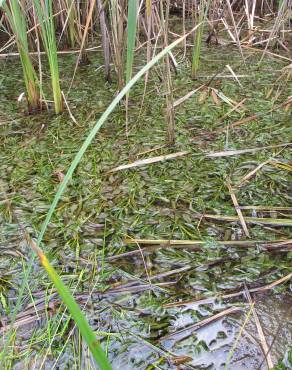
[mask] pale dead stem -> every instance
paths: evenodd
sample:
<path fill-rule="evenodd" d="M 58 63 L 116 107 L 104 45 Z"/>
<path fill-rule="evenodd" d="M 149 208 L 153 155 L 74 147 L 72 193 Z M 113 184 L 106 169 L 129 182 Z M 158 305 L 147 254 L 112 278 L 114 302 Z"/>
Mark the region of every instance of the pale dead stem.
<path fill-rule="evenodd" d="M 143 151 L 138 153 L 137 156 L 139 156 L 147 154 L 151 152 L 159 150 L 166 147 L 168 145 L 164 144 L 162 145 L 160 145 L 150 149 L 146 150 Z"/>
<path fill-rule="evenodd" d="M 70 49 L 72 50 L 65 50 L 57 51 L 57 54 L 60 55 L 66 55 L 79 54 L 82 50 L 80 49 L 74 50 Z M 17 52 L 11 52 L 9 53 L 1 53 L 0 55 L 0 59 L 3 59 L 11 57 L 19 57 L 20 54 Z M 94 46 L 96 47 L 92 47 L 83 49 L 83 52 L 84 51 L 89 52 L 95 52 L 99 49 L 101 49 L 101 46 Z M 29 52 L 28 54 L 33 56 L 44 55 L 47 53 L 44 51 L 38 51 L 36 52 Z"/>
<path fill-rule="evenodd" d="M 127 164 L 116 167 L 108 171 L 106 174 L 117 172 L 122 170 L 134 168 L 146 165 L 176 158 L 181 157 L 193 154 L 189 151 L 182 151 L 178 152 L 144 159 L 140 160 Z M 263 150 L 276 148 L 281 147 L 291 146 L 292 143 L 287 143 L 283 144 L 273 145 L 255 148 L 244 149 L 238 150 L 230 150 L 217 152 L 213 153 L 203 154 L 195 153 L 195 155 L 200 156 L 204 156 L 207 158 L 214 158 L 231 156 L 244 154 L 248 153 L 252 153 Z"/>
<path fill-rule="evenodd" d="M 153 157 L 136 161 L 132 163 L 126 165 L 122 165 L 114 168 L 107 172 L 109 173 L 116 172 L 121 170 L 128 169 L 153 163 L 154 163 L 171 159 L 184 156 L 191 153 L 188 151 L 182 151 L 180 152 L 172 153 L 170 154 Z"/>
<path fill-rule="evenodd" d="M 249 217 L 245 217 L 245 222 L 255 224 L 259 224 L 277 226 L 284 226 L 291 227 L 292 225 L 292 220 L 287 218 L 288 219 L 282 218 L 284 219 L 276 218 L 267 218 Z M 239 221 L 239 217 L 235 216 L 223 215 L 203 214 L 203 217 L 208 219 L 212 219 L 220 221 L 238 222 Z"/>
<path fill-rule="evenodd" d="M 160 338 L 159 340 L 160 342 L 166 340 L 172 339 L 173 338 L 175 341 L 184 339 L 191 335 L 194 331 L 199 329 L 227 315 L 233 314 L 235 313 L 242 312 L 242 308 L 238 307 L 231 307 L 229 308 L 224 310 L 206 319 L 200 321 L 187 327 L 170 334 Z M 179 340 L 172 337 L 179 336 Z"/>
<path fill-rule="evenodd" d="M 65 92 L 61 91 L 62 96 L 65 103 L 65 105 L 68 111 L 69 115 L 72 120 L 77 126 L 81 127 L 77 122 L 71 111 L 68 103 L 64 93 Z"/>
<path fill-rule="evenodd" d="M 269 159 L 261 163 L 255 168 L 251 171 L 246 174 L 236 185 L 238 187 L 240 187 L 245 183 L 252 177 L 263 167 L 269 163 L 270 163 L 271 159 Z"/>
<path fill-rule="evenodd" d="M 178 99 L 173 103 L 173 107 L 177 107 L 178 106 L 184 102 L 192 96 L 202 88 L 206 85 L 202 85 L 197 88 L 191 91 L 184 96 Z"/>
<path fill-rule="evenodd" d="M 252 312 L 251 307 L 250 309 L 247 313 L 244 321 L 240 329 L 236 339 L 232 346 L 232 347 L 229 352 L 227 358 L 224 368 L 224 370 L 227 370 L 230 362 L 232 358 L 234 352 L 237 347 L 238 344 L 241 337 L 250 318 L 250 316 Z"/>
<path fill-rule="evenodd" d="M 240 206 L 240 209 L 249 210 L 253 210 L 268 211 L 292 211 L 292 207 L 278 206 L 257 206 L 252 205 L 248 206 Z"/>
<path fill-rule="evenodd" d="M 178 240 L 156 239 L 145 239 L 127 238 L 124 240 L 125 244 L 135 244 L 137 243 L 145 245 L 158 245 L 162 247 L 187 246 L 196 245 L 203 245 L 207 243 L 206 241 L 202 240 Z M 286 242 L 292 243 L 292 239 L 288 240 L 279 239 L 279 240 L 270 241 L 266 240 L 246 240 L 242 241 L 238 240 L 220 241 L 216 241 L 217 244 L 224 245 L 240 246 L 245 247 L 252 246 L 257 244 L 261 245 L 267 244 L 271 245 Z M 248 206 L 246 207 L 241 207 L 241 209 L 250 209 L 253 208 Z M 260 210 L 267 209 L 269 208 L 264 208 L 260 207 Z M 277 207 L 277 210 L 281 210 L 281 207 Z M 291 210 L 291 208 L 288 209 Z"/>
<path fill-rule="evenodd" d="M 41 293 L 42 297 L 29 304 L 23 311 L 18 314 L 15 321 L 11 324 L 9 321 L 9 316 L 0 318 L 0 334 L 2 335 L 12 329 L 17 329 L 26 325 L 35 323 L 39 319 L 47 312 L 51 315 L 56 314 L 62 302 L 56 291 L 52 290 L 48 297 L 44 297 L 44 292 L 32 292 L 32 295 L 38 297 Z M 150 290 L 156 290 L 165 291 L 164 287 L 168 287 L 175 284 L 177 282 L 168 282 L 156 283 L 151 285 L 148 283 L 138 283 L 134 282 L 121 285 L 115 288 L 111 288 L 106 291 L 91 290 L 90 292 L 80 293 L 73 294 L 77 302 L 84 305 L 81 311 L 84 311 L 87 306 L 89 299 L 94 299 L 98 300 L 102 297 L 109 297 L 113 295 L 119 295 L 122 293 L 129 293 L 133 294 Z"/>
<path fill-rule="evenodd" d="M 246 174 L 236 185 L 236 187 L 240 187 L 244 185 L 249 180 L 263 167 L 268 164 L 275 165 L 276 167 L 278 166 L 273 163 L 279 162 L 274 158 L 277 156 L 284 150 L 282 148 L 281 150 L 277 152 L 274 156 L 265 161 L 261 163 L 254 169 Z M 283 169 L 289 170 L 289 165 L 284 164 L 284 166 L 283 167 L 281 161 L 279 166 L 282 170 Z"/>
<path fill-rule="evenodd" d="M 88 31 L 92 17 L 95 4 L 95 0 L 91 0 L 89 11 L 86 20 L 85 28 L 84 30 L 80 48 L 80 51 L 78 55 L 74 70 L 73 74 L 68 91 L 68 93 L 69 93 L 72 87 L 75 77 L 75 76 L 78 66 L 80 60 L 83 52 L 84 52 L 84 48 L 86 39 L 88 32 Z"/>
<path fill-rule="evenodd" d="M 292 143 L 289 142 L 289 143 L 274 145 L 267 146 L 254 148 L 237 150 L 230 150 L 212 153 L 207 154 L 204 156 L 211 158 L 220 157 L 224 157 L 243 154 L 252 153 L 262 150 L 277 148 L 282 147 L 291 146 L 292 144 Z"/>
<path fill-rule="evenodd" d="M 229 179 L 228 179 L 226 184 L 229 192 L 235 209 L 237 213 L 238 217 L 243 229 L 246 236 L 250 238 L 250 235 L 244 218 L 238 203 L 236 196 L 232 187 Z"/>
<path fill-rule="evenodd" d="M 255 308 L 254 303 L 251 297 L 250 293 L 248 289 L 245 284 L 245 286 L 244 293 L 250 305 L 253 315 L 257 329 L 262 349 L 264 355 L 266 359 L 267 363 L 269 369 L 273 369 L 274 365 L 269 352 L 269 348 L 267 344 L 266 340 L 260 321 Z"/>
<path fill-rule="evenodd" d="M 137 246 L 140 252 L 144 267 L 147 278 L 148 281 L 151 288 L 152 288 L 151 278 L 148 271 L 146 262 L 144 256 L 143 251 L 138 243 L 136 243 Z"/>
<path fill-rule="evenodd" d="M 292 62 L 292 59 L 278 54 L 276 54 L 267 50 L 266 49 L 265 53 L 277 58 L 282 59 L 286 61 Z M 262 53 L 262 50 L 260 49 L 255 48 L 250 46 L 244 45 L 240 46 L 245 49 L 248 49 L 253 51 Z"/>
<path fill-rule="evenodd" d="M 242 89 L 243 89 L 243 87 L 238 77 L 233 70 L 230 65 L 227 64 L 226 66 L 227 68 L 231 73 L 234 78 Z"/>

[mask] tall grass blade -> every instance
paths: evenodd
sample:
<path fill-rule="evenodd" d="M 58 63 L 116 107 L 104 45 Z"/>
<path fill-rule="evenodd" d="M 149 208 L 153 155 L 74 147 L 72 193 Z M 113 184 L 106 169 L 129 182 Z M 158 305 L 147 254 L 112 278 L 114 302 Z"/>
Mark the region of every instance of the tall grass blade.
<path fill-rule="evenodd" d="M 167 126 L 167 135 L 166 139 L 168 144 L 171 145 L 175 144 L 175 116 L 173 102 L 173 91 L 171 71 L 170 62 L 170 57 L 168 53 L 164 59 L 164 72 L 165 74 L 164 81 L 166 92 L 166 110 L 165 115 Z M 160 0 L 161 19 L 162 25 L 163 34 L 164 42 L 164 47 L 168 46 L 169 15 L 170 9 L 170 0 L 167 0 L 166 3 L 165 16 L 164 13 L 164 4 L 162 0 Z"/>
<path fill-rule="evenodd" d="M 197 30 L 195 34 L 193 51 L 192 62 L 192 68 L 191 75 L 192 73 L 192 78 L 196 78 L 197 72 L 198 71 L 200 58 L 201 50 L 202 39 L 204 27 L 204 22 L 207 16 L 208 9 L 209 5 L 209 0 L 207 4 L 206 2 L 205 4 L 205 0 L 200 0 L 199 11 L 198 22 L 196 22 L 202 25 L 197 29 Z"/>
<path fill-rule="evenodd" d="M 57 55 L 57 48 L 54 23 L 53 14 L 52 0 L 46 0 L 41 2 L 38 0 L 34 0 L 34 4 L 40 25 L 41 35 L 48 59 L 50 68 L 51 82 L 53 93 L 55 109 L 56 115 L 63 111 L 63 102 L 60 85 L 59 76 L 59 71 Z"/>
<path fill-rule="evenodd" d="M 29 111 L 33 110 L 37 110 L 40 106 L 40 97 L 38 81 L 36 73 L 30 57 L 29 52 L 26 21 L 25 15 L 18 0 L 10 0 L 10 6 L 6 3 L 1 4 L 5 12 L 11 28 L 15 36 L 17 46 L 19 53 L 23 71 L 23 75 L 26 88 L 28 105 Z"/>
<path fill-rule="evenodd" d="M 135 41 L 136 37 L 137 15 L 137 0 L 129 0 L 128 5 L 128 10 L 127 33 L 127 47 L 126 70 L 126 84 L 131 80 L 134 57 Z M 128 134 L 128 109 L 129 95 L 129 91 L 126 95 L 126 131 Z"/>
<path fill-rule="evenodd" d="M 129 0 L 128 7 L 127 39 L 127 49 L 126 70 L 126 84 L 130 81 L 132 73 L 132 70 L 134 58 L 135 41 L 136 37 L 137 19 L 137 0 Z"/>

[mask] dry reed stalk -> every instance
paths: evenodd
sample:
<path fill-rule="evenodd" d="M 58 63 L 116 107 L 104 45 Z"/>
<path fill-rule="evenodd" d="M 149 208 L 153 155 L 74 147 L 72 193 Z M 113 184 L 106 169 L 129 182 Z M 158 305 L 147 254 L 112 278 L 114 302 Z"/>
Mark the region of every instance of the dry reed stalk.
<path fill-rule="evenodd" d="M 202 246 L 206 245 L 206 241 L 198 240 L 193 241 L 181 240 L 151 240 L 129 239 L 125 239 L 125 244 L 141 244 L 147 246 L 138 250 L 134 250 L 116 255 L 112 256 L 106 258 L 107 261 L 113 261 L 117 259 L 130 257 L 138 254 L 142 252 L 152 253 L 158 250 L 171 248 L 180 249 L 186 249 L 199 252 L 203 250 Z M 268 241 L 257 240 L 251 241 L 250 240 L 244 241 L 215 241 L 218 245 L 234 247 L 239 248 L 254 248 L 259 246 L 265 251 L 282 251 L 286 252 L 292 250 L 292 240 L 285 240 L 281 239 L 270 242 Z"/>
<path fill-rule="evenodd" d="M 242 107 L 245 102 L 247 99 L 248 98 L 244 98 L 244 99 L 240 101 L 237 105 L 232 108 L 226 113 L 218 120 L 218 123 L 223 121 L 226 118 L 233 112 L 237 110 L 238 108 Z M 225 131 L 225 128 L 224 129 Z"/>
<path fill-rule="evenodd" d="M 243 229 L 246 236 L 250 238 L 249 230 L 248 229 L 244 218 L 239 206 L 236 196 L 229 180 L 227 180 L 227 185 L 232 201 Z"/>
<path fill-rule="evenodd" d="M 127 238 L 124 240 L 125 244 L 138 244 L 154 246 L 154 245 L 158 245 L 162 247 L 173 247 L 183 245 L 181 246 L 204 245 L 208 242 L 201 240 L 178 240 L 156 239 L 145 239 Z M 267 244 L 271 245 L 281 243 L 283 242 L 288 243 L 292 243 L 292 239 L 288 240 L 279 239 L 279 240 L 270 241 L 260 240 L 247 240 L 243 241 L 239 240 L 220 241 L 216 240 L 216 243 L 220 245 L 232 246 L 247 247 L 257 245 L 263 245 Z M 240 207 L 243 208 L 245 207 Z"/>
<path fill-rule="evenodd" d="M 240 187 L 244 185 L 244 183 L 246 183 L 251 178 L 263 167 L 268 164 L 271 160 L 272 159 L 268 159 L 260 164 L 254 169 L 246 174 L 236 185 L 236 187 Z"/>
<path fill-rule="evenodd" d="M 172 338 L 177 335 L 183 335 L 183 337 L 180 337 L 179 340 L 183 339 L 191 335 L 194 331 L 199 329 L 223 317 L 232 314 L 240 312 L 242 312 L 242 308 L 238 307 L 231 307 L 229 308 L 224 310 L 206 319 L 200 321 L 194 324 L 182 329 L 175 332 L 167 335 L 159 339 L 160 343 L 162 341 L 168 340 Z"/>
<path fill-rule="evenodd" d="M 246 296 L 251 308 L 255 322 L 257 329 L 261 345 L 263 353 L 266 359 L 267 363 L 269 369 L 273 369 L 274 367 L 273 363 L 266 340 L 260 321 L 255 308 L 254 303 L 251 297 L 250 293 L 248 289 L 245 284 L 245 288 L 244 293 Z"/>
<path fill-rule="evenodd" d="M 261 218 L 253 217 L 245 217 L 245 222 L 253 224 L 259 224 L 275 226 L 284 226 L 291 227 L 292 225 L 292 220 L 290 219 Z M 207 214 L 203 214 L 203 217 L 209 219 L 213 219 L 218 221 L 231 222 L 236 222 L 240 221 L 239 216 L 219 215 Z"/>
<path fill-rule="evenodd" d="M 80 47 L 80 50 L 77 59 L 73 73 L 73 75 L 70 83 L 69 90 L 70 91 L 72 87 L 79 63 L 84 53 L 85 45 L 89 27 L 91 22 L 94 9 L 95 5 L 95 0 L 91 0 L 90 2 L 90 6 L 88 14 L 86 20 L 86 22 L 84 30 Z"/>
<path fill-rule="evenodd" d="M 110 173 L 142 166 L 167 160 L 176 158 L 192 154 L 190 151 L 182 151 L 174 153 L 138 160 L 128 164 L 118 166 L 108 171 L 107 174 Z M 291 146 L 292 143 L 286 143 L 284 144 L 274 145 L 262 147 L 246 149 L 236 150 L 230 150 L 212 153 L 204 154 L 196 154 L 199 156 L 201 155 L 207 158 L 217 158 L 252 153 L 262 150 Z"/>
<path fill-rule="evenodd" d="M 236 150 L 230 150 L 212 153 L 206 154 L 206 157 L 212 158 L 221 157 L 231 156 L 235 155 L 239 155 L 243 154 L 252 153 L 262 150 L 277 148 L 282 147 L 287 147 L 292 145 L 292 143 L 287 143 L 283 144 L 273 145 L 255 148 L 246 149 Z"/>
<path fill-rule="evenodd" d="M 129 164 L 119 166 L 114 168 L 107 172 L 107 173 L 111 173 L 127 169 L 138 167 L 145 165 L 159 162 L 184 156 L 190 154 L 190 152 L 188 151 L 183 151 L 174 153 L 171 154 L 163 155 L 145 159 L 139 160 Z"/>
<path fill-rule="evenodd" d="M 105 77 L 106 81 L 111 82 L 110 69 L 110 48 L 109 31 L 106 22 L 106 18 L 104 9 L 104 5 L 101 0 L 97 0 L 97 3 L 99 15 L 100 30 L 101 34 L 102 46 L 104 57 L 104 69 Z"/>

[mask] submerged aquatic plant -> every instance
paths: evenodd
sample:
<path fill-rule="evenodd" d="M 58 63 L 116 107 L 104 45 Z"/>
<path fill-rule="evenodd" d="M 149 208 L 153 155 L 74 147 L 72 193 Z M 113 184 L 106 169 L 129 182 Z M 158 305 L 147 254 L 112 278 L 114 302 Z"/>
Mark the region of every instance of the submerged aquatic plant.
<path fill-rule="evenodd" d="M 191 187 L 187 186 L 185 191 L 184 187 L 184 183 L 180 182 L 181 186 L 181 190 L 178 186 L 174 186 L 168 193 L 166 198 L 164 192 L 160 193 L 160 188 L 157 192 L 157 187 L 162 187 L 162 179 L 159 178 L 159 185 L 152 186 L 157 194 L 153 195 L 153 204 L 159 199 L 161 204 L 161 199 L 164 202 L 170 203 L 169 199 L 176 199 L 172 206 L 176 208 L 176 202 L 178 199 L 178 202 L 187 200 L 183 197 L 184 191 L 193 193 L 194 190 L 200 194 L 195 201 L 197 202 L 198 207 L 202 207 L 207 222 L 209 222 L 208 219 L 211 220 L 223 222 L 229 220 L 237 223 L 237 217 L 232 216 L 228 215 L 228 219 L 224 216 L 216 214 L 214 215 L 206 213 L 208 210 L 208 206 L 210 205 L 215 207 L 217 200 L 212 203 L 208 203 L 208 198 L 209 194 L 214 194 L 215 192 L 221 196 L 225 196 L 223 191 L 215 190 L 218 183 L 218 190 L 221 189 L 219 185 L 222 186 L 221 181 L 222 169 L 226 170 L 226 167 L 219 163 L 219 160 L 217 160 L 218 166 L 215 171 L 215 164 L 213 168 L 209 163 L 211 163 L 211 159 L 205 167 L 206 171 L 204 172 L 208 173 L 208 184 L 204 186 L 206 186 L 206 197 L 199 191 L 197 189 L 201 188 L 201 184 L 203 177 L 204 170 L 198 180 L 198 169 L 196 173 L 191 169 L 195 166 L 193 165 L 197 166 L 198 161 L 196 160 L 192 162 L 188 162 L 189 165 L 187 169 L 188 173 L 188 178 L 192 178 Z M 52 215 L 68 184 L 68 182 L 71 178 L 76 168 L 82 159 L 85 159 L 84 154 L 90 144 L 94 138 L 100 128 L 105 122 L 106 120 L 122 99 L 129 94 L 131 88 L 138 79 L 142 77 L 144 73 L 146 74 L 150 67 L 154 65 L 160 58 L 166 58 L 168 54 L 171 49 L 169 47 L 163 54 L 159 54 L 159 58 L 144 66 L 143 70 L 138 73 L 132 80 L 129 80 L 129 83 L 113 101 L 109 107 L 105 111 L 101 117 L 96 123 L 86 140 L 81 147 L 81 148 L 71 165 L 66 176 L 62 178 L 62 182 L 50 209 L 48 213 L 47 217 L 40 234 L 39 239 L 38 245 L 41 245 L 42 238 L 50 221 Z M 62 282 L 60 278 L 50 264 L 48 260 L 40 250 L 36 246 L 35 250 L 38 254 L 41 262 L 43 266 L 46 270 L 50 278 L 53 282 L 55 287 L 58 289 L 59 293 L 69 310 L 73 318 L 80 329 L 80 332 L 86 340 L 94 355 L 94 356 L 99 364 L 102 360 L 104 365 L 101 365 L 101 368 L 109 368 L 109 366 L 98 343 L 96 341 L 96 333 L 92 332 L 81 312 L 78 306 L 71 296 L 69 291 L 66 287 Z M 174 224 L 175 225 L 171 225 L 172 229 L 175 230 L 178 229 L 181 234 L 188 234 L 189 238 L 193 239 L 197 232 L 193 226 L 193 215 L 191 219 L 190 216 L 187 212 L 182 215 L 186 217 L 186 223 L 181 222 L 179 216 L 175 217 Z M 183 176 L 179 176 L 181 169 L 177 170 L 177 169 L 173 163 L 173 167 L 168 167 L 173 171 L 167 171 L 165 183 L 168 189 L 170 188 L 169 184 L 176 184 L 179 182 L 170 182 L 173 180 L 177 181 L 176 177 L 181 177 L 183 181 L 186 177 L 186 173 L 181 173 Z M 200 279 L 204 280 L 204 281 L 208 280 L 208 285 L 212 283 L 212 289 L 215 288 L 216 280 L 214 283 L 213 280 L 212 271 L 209 276 L 204 270 L 202 274 L 197 270 L 193 276 L 193 281 L 189 280 L 192 284 L 195 280 L 196 285 Z M 208 262 L 210 262 L 209 257 L 213 259 L 219 257 L 219 247 L 214 243 L 216 245 L 211 245 L 211 241 L 206 247 L 201 255 L 208 256 Z M 16 307 L 20 308 L 22 303 L 21 298 L 28 284 L 29 274 L 30 269 L 28 269 L 24 280 L 26 284 L 23 285 L 20 290 L 18 302 L 21 304 L 17 304 Z M 254 221 L 258 223 L 264 224 L 265 219 L 257 218 L 255 221 L 255 218 L 249 218 L 247 215 L 246 221 L 250 222 Z M 153 225 L 149 226 L 148 227 L 146 222 L 146 229 L 140 230 L 141 234 L 153 232 Z M 209 179 L 209 173 L 216 174 L 216 181 L 211 181 L 215 179 Z M 279 226 L 279 219 L 276 223 L 269 220 L 266 222 L 272 223 L 271 226 Z M 178 259 L 182 259 L 179 253 L 172 259 L 177 263 Z M 217 117 L 212 110 L 212 106 L 209 105 L 208 108 L 214 116 L 213 115 L 212 120 Z M 133 38 L 131 42 L 131 47 L 134 53 L 135 38 Z M 152 171 L 156 174 L 156 170 L 153 165 L 149 170 L 150 175 Z M 204 262 L 198 257 L 200 256 L 195 256 L 196 260 L 196 264 L 198 261 L 199 263 Z M 151 0 L 146 2 L 148 9 L 151 9 Z M 31 151 L 34 155 L 39 152 L 34 147 Z M 98 171 L 95 173 L 91 173 L 92 177 L 98 178 Z M 160 232 L 164 232 L 167 226 L 161 226 Z M 140 197 L 139 192 L 134 187 L 134 193 Z M 136 221 L 142 225 L 144 219 L 142 218 Z M 127 191 L 131 186 L 128 182 L 125 187 Z M 174 221 L 172 219 L 167 221 L 167 225 L 169 225 Z M 161 218 L 161 225 L 164 221 L 162 215 L 160 216 L 156 216 Z M 169 234 L 176 238 L 178 234 L 174 234 L 174 236 L 171 234 L 173 231 L 166 236 L 169 237 Z M 116 234 L 119 232 L 117 227 L 115 227 L 114 232 Z M 98 269 L 97 268 L 97 261 L 94 261 L 94 268 Z M 105 244 L 104 242 L 103 247 L 103 257 L 104 259 Z M 204 269 L 209 269 L 209 265 L 207 263 L 204 267 Z M 116 209 L 115 212 L 117 213 L 124 214 L 118 208 L 118 213 Z M 156 138 L 151 137 L 151 145 Z M 9 348 L 14 348 L 8 340 Z M 150 31 L 149 32 L 149 39 L 147 45 L 150 45 Z M 69 148 L 69 157 L 72 152 L 72 148 Z M 128 58 L 127 56 L 127 62 L 131 60 L 132 55 Z M 190 210 L 193 199 L 187 201 L 190 202 Z M 222 280 L 225 278 L 224 274 L 218 274 L 219 276 L 223 275 Z M 225 262 L 226 260 L 222 258 L 222 260 L 217 262 Z M 192 268 L 197 266 L 190 265 L 192 270 L 196 270 Z M 12 323 L 11 327 L 13 328 L 13 318 L 11 318 Z M 125 71 L 123 68 L 123 78 L 125 75 Z M 157 126 L 154 127 L 159 128 L 159 122 L 157 122 Z M 255 274 L 251 266 L 251 273 Z M 216 158 L 213 152 L 213 157 L 210 156 L 210 158 Z M 170 69 L 168 65 L 168 72 L 166 73 L 170 73 Z M 149 203 L 147 197 L 144 201 Z M 131 194 L 132 199 L 135 200 L 135 196 L 132 197 L 132 192 Z M 128 205 L 125 207 L 123 207 L 123 211 L 127 207 L 128 210 Z M 182 212 L 185 212 L 184 207 L 182 207 Z M 189 255 L 189 258 L 193 258 L 193 255 Z M 71 318 L 71 316 L 68 316 L 68 322 Z M 48 351 L 52 349 L 50 344 Z M 88 24 L 90 29 L 91 20 Z M 222 110 L 221 114 L 227 113 Z M 132 66 L 128 70 L 132 71 Z M 142 182 L 138 178 L 137 182 Z M 188 256 L 186 256 L 186 261 L 188 261 Z M 215 147 L 210 144 L 210 145 L 213 149 Z M 177 120 L 179 123 L 179 114 Z M 163 155 L 159 157 L 168 157 Z M 204 167 L 198 167 L 200 170 Z M 161 276 L 155 277 L 161 279 Z M 88 2 L 84 2 L 84 4 L 88 4 Z M 87 35 L 87 31 L 83 33 Z M 150 134 L 154 136 L 152 131 Z M 193 194 L 189 197 L 193 198 Z M 284 223 L 280 219 L 281 224 Z M 171 272 L 177 273 L 177 271 L 173 271 Z M 287 220 L 285 223 L 290 223 Z M 211 291 L 210 285 L 208 288 Z M 196 121 L 194 125 L 196 128 Z M 65 155 L 61 157 L 64 159 Z M 169 211 L 167 208 L 166 210 L 168 213 Z M 156 217 L 154 216 L 151 214 L 151 217 Z M 103 266 L 101 272 L 103 273 Z M 177 132 L 181 135 L 180 131 Z M 128 22 L 130 17 L 128 16 Z M 165 36 L 168 34 L 165 32 Z M 166 46 L 168 43 L 166 40 Z M 205 123 L 209 125 L 209 122 Z M 128 198 L 127 196 L 122 198 Z M 227 258 L 227 264 L 229 261 Z M 51 340 L 50 343 L 54 343 Z M 8 359 L 11 356 L 7 356 Z M 100 111 L 97 115 L 99 116 Z M 168 5 L 170 3 L 168 0 Z M 148 18 L 150 19 L 150 14 Z M 178 131 L 180 128 L 178 126 Z M 216 141 L 216 146 L 218 143 Z M 131 175 L 129 177 L 131 180 Z M 121 222 L 125 221 L 123 219 Z M 210 275 L 212 277 L 209 279 Z M 180 39 L 184 40 L 185 38 Z M 73 132 L 76 134 L 76 131 Z M 44 159 L 47 161 L 47 158 Z M 168 240 L 165 241 L 168 243 Z M 62 335 L 59 337 L 62 338 Z M 226 85 L 227 87 L 230 85 Z M 232 123 L 230 126 L 232 127 Z M 252 275 L 248 275 L 249 277 Z M 202 286 L 206 286 L 202 284 Z M 173 47 L 174 45 L 170 46 Z M 150 22 L 149 20 L 149 26 Z M 182 137 L 185 138 L 185 136 Z M 137 206 L 134 207 L 137 208 Z M 66 226 L 67 229 L 67 223 Z M 79 251 L 78 254 L 79 257 Z M 247 263 L 244 264 L 247 265 Z M 165 273 L 168 274 L 168 272 Z M 111 284 L 111 282 L 108 283 Z M 150 30 L 150 25 L 149 29 Z"/>
<path fill-rule="evenodd" d="M 29 111 L 37 110 L 40 106 L 40 94 L 38 80 L 37 75 L 32 62 L 29 52 L 27 33 L 27 28 L 26 21 L 25 12 L 18 0 L 11 0 L 9 5 L 7 2 L 3 2 L 2 6 L 11 28 L 15 37 L 17 47 L 19 52 L 20 60 L 22 65 L 24 81 L 26 88 L 26 94 L 28 105 Z"/>
<path fill-rule="evenodd" d="M 76 302 L 56 272 L 52 267 L 44 254 L 39 248 L 42 242 L 45 233 L 57 206 L 76 168 L 82 159 L 87 149 L 93 140 L 99 130 L 119 103 L 126 95 L 139 79 L 152 67 L 166 55 L 176 46 L 184 40 L 189 34 L 195 30 L 194 27 L 190 32 L 179 38 L 166 47 L 141 69 L 128 83 L 114 99 L 93 127 L 71 163 L 67 172 L 57 191 L 55 196 L 51 204 L 38 237 L 37 244 L 30 241 L 31 246 L 37 254 L 41 262 L 64 302 L 70 311 L 82 335 L 87 342 L 91 350 L 96 348 L 95 340 L 93 347 L 91 342 L 92 336 L 89 332 L 89 325 L 83 323 L 86 321 Z M 11 325 L 12 329 L 15 320 L 17 311 L 20 307 L 25 288 L 33 266 L 34 258 L 32 258 L 26 271 L 16 304 L 16 309 L 13 314 Z M 105 360 L 99 349 L 98 351 L 100 358 L 99 364 Z M 7 344 L 5 348 L 2 352 L 2 358 L 5 358 L 5 353 L 7 349 Z M 105 361 L 103 369 L 110 369 Z M 11 329 L 9 337 L 13 334 Z M 8 339 L 6 343 L 9 343 Z"/>

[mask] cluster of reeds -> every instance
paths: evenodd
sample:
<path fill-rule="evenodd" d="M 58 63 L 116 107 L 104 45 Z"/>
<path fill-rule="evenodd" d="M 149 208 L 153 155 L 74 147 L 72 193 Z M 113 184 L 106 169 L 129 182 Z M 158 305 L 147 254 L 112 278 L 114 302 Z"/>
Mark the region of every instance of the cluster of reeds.
<path fill-rule="evenodd" d="M 104 58 L 105 79 L 111 81 L 111 61 L 114 65 L 119 91 L 131 78 L 136 45 L 140 51 L 145 46 L 148 61 L 159 43 L 164 46 L 168 43 L 169 31 L 169 15 L 173 10 L 182 18 L 181 34 L 186 32 L 185 24 L 187 18 L 191 19 L 194 25 L 201 25 L 191 37 L 193 41 L 191 76 L 195 79 L 198 71 L 204 29 L 208 31 L 207 41 L 222 42 L 218 32 L 225 32 L 231 41 L 240 47 L 262 46 L 266 50 L 270 47 L 280 47 L 288 51 L 285 41 L 290 20 L 289 0 L 278 2 L 271 0 L 264 1 L 250 0 L 225 1 L 213 0 L 201 0 L 172 2 L 171 0 L 155 2 L 151 0 L 142 1 L 134 0 L 87 1 L 61 0 L 57 2 L 50 0 L 2 0 L 0 10 L 1 29 L 9 36 L 6 44 L 0 49 L 0 53 L 7 52 L 16 44 L 21 60 L 29 110 L 33 111 L 41 107 L 45 101 L 42 89 L 42 68 L 36 68 L 31 52 L 39 53 L 44 50 L 49 64 L 53 99 L 56 113 L 61 112 L 63 108 L 57 54 L 63 48 L 80 48 L 80 57 L 86 58 L 86 45 L 91 44 L 101 44 Z M 166 88 L 170 86 L 170 76 L 166 69 Z M 166 103 L 169 120 L 173 120 L 168 101 Z M 266 29 L 265 23 L 271 19 L 274 15 L 272 26 Z M 164 62 L 168 66 L 171 55 L 165 58 Z M 170 68 L 177 62 L 171 57 Z M 264 19 L 265 13 L 270 15 Z M 262 26 L 260 30 L 258 20 Z M 40 56 L 37 61 L 42 62 Z"/>
<path fill-rule="evenodd" d="M 25 15 L 25 11 L 21 5 L 18 1 L 11 1 L 10 6 L 4 2 L 3 8 L 10 27 L 13 33 L 18 50 L 23 70 L 23 75 L 27 94 L 27 98 L 29 110 L 34 110 L 38 108 L 40 103 L 40 98 L 39 85 L 37 75 L 31 58 L 29 52 L 29 43 L 27 33 L 27 24 Z"/>

